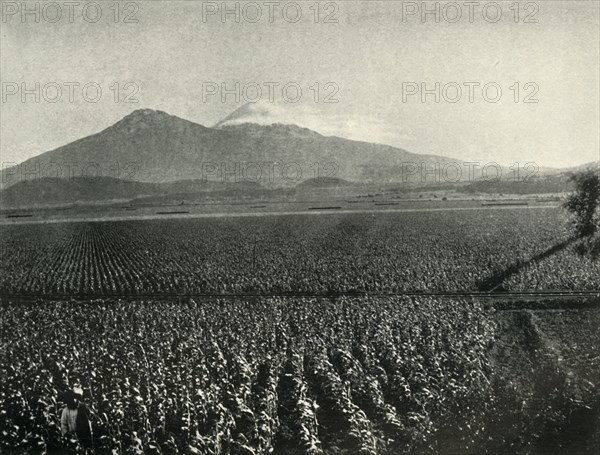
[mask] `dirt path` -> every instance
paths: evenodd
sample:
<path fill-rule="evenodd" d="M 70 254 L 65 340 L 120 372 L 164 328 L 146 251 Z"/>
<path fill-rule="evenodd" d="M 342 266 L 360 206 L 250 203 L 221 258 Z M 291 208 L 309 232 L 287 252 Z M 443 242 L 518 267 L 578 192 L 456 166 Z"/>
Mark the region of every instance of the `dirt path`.
<path fill-rule="evenodd" d="M 542 311 L 532 310 L 520 310 L 497 313 L 498 331 L 492 353 L 494 368 L 500 370 L 500 376 L 508 381 L 516 391 L 500 395 L 507 402 L 515 395 L 522 397 L 515 419 L 527 427 L 519 429 L 535 436 L 536 453 L 567 454 L 592 454 L 600 442 L 600 348 L 600 309 Z"/>

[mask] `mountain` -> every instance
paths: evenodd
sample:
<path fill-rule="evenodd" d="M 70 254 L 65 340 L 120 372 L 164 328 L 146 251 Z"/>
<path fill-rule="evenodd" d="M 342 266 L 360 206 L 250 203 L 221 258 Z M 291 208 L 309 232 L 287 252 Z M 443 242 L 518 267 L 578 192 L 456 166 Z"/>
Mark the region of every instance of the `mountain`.
<path fill-rule="evenodd" d="M 356 182 L 381 182 L 400 181 L 403 163 L 424 163 L 428 165 L 453 161 L 449 158 L 430 155 L 419 155 L 386 145 L 355 141 L 333 136 L 324 136 L 312 130 L 289 124 L 260 124 L 234 121 L 256 113 L 256 107 L 246 106 L 219 122 L 218 127 L 210 128 L 160 111 L 145 109 L 135 111 L 106 129 L 30 159 L 17 166 L 2 170 L 2 183 L 4 188 L 26 178 L 54 177 L 101 176 L 151 183 L 160 183 L 191 179 L 231 182 L 251 181 L 270 187 L 291 187 L 310 177 L 334 177 Z"/>
<path fill-rule="evenodd" d="M 312 130 L 292 124 L 272 122 L 287 117 L 273 107 L 258 104 L 242 106 L 211 128 L 159 111 L 148 109 L 136 110 L 106 129 L 30 159 L 17 166 L 2 170 L 0 200 L 1 207 L 56 205 L 71 203 L 128 200 L 144 198 L 189 199 L 186 195 L 197 200 L 219 197 L 224 199 L 256 195 L 260 197 L 269 189 L 278 189 L 271 195 L 282 194 L 281 188 L 296 188 L 302 190 L 336 188 L 350 185 L 399 183 L 419 186 L 440 182 L 439 168 L 450 162 L 461 165 L 460 161 L 441 156 L 416 154 L 391 146 L 350 140 L 334 136 L 324 136 Z M 598 169 L 598 161 L 567 169 L 543 169 L 542 179 L 533 184 L 520 182 L 466 182 L 466 171 L 460 183 L 470 183 L 464 190 L 478 192 L 525 193 L 561 192 L 570 188 L 567 182 L 569 173 L 585 169 Z M 439 170 L 422 181 L 422 170 L 415 165 L 431 170 L 437 165 Z M 511 175 L 510 169 L 503 169 L 503 175 Z"/>

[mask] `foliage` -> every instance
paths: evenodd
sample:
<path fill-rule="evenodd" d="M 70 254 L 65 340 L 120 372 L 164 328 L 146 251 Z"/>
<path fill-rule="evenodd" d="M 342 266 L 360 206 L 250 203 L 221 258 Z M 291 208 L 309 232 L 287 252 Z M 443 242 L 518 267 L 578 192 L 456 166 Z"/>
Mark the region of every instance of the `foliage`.
<path fill-rule="evenodd" d="M 494 324 L 479 305 L 462 302 L 459 306 L 429 299 L 413 300 L 394 298 L 376 303 L 368 299 L 343 299 L 337 302 L 308 300 L 288 301 L 279 299 L 251 301 L 208 300 L 200 303 L 153 302 L 123 303 L 102 301 L 85 304 L 71 302 L 7 305 L 3 307 L 2 331 L 8 336 L 0 357 L 2 378 L 0 431 L 4 450 L 30 450 L 42 441 L 51 449 L 64 447 L 58 423 L 61 392 L 78 383 L 84 389 L 92 417 L 96 448 L 104 452 L 119 448 L 127 453 L 158 448 L 164 453 L 241 453 L 356 454 L 396 453 L 429 446 L 439 428 L 448 425 L 450 415 L 461 411 L 462 398 L 474 403 L 485 398 L 488 371 L 486 353 Z M 474 429 L 481 409 L 464 415 Z M 451 429 L 462 439 L 474 436 L 467 430 Z"/>
<path fill-rule="evenodd" d="M 472 301 L 424 298 L 360 298 L 331 299 L 207 299 L 200 301 L 121 301 L 3 303 L 0 329 L 4 335 L 0 359 L 0 442 L 3 453 L 79 450 L 76 442 L 61 439 L 59 422 L 63 392 L 77 384 L 83 388 L 91 415 L 96 453 L 159 453 L 328 455 L 438 453 L 443 446 L 453 453 L 517 453 L 516 447 L 534 447 L 565 426 L 569 415 L 585 410 L 592 397 L 600 398 L 595 388 L 570 375 L 570 384 L 556 363 L 541 362 L 534 384 L 555 384 L 550 388 L 516 388 L 494 361 L 492 354 L 498 333 L 496 312 Z M 598 363 L 591 358 L 586 363 L 594 382 L 600 378 Z M 545 358 L 541 349 L 534 355 Z M 540 338 L 531 328 L 531 337 Z"/>
<path fill-rule="evenodd" d="M 492 209 L 460 211 L 331 215 L 325 216 L 280 216 L 237 219 L 154 220 L 95 223 L 70 223 L 12 226 L 0 226 L 0 292 L 16 294 L 92 294 L 96 295 L 178 293 L 236 294 L 241 293 L 310 293 L 320 294 L 358 292 L 417 292 L 478 290 L 478 283 L 503 272 L 514 262 L 524 262 L 569 237 L 558 208 L 532 208 L 523 210 Z M 518 289 L 598 289 L 600 262 L 591 263 L 568 249 L 537 264 L 531 264 L 511 280 Z"/>
<path fill-rule="evenodd" d="M 566 209 L 573 214 L 573 222 L 575 233 L 579 236 L 589 236 L 594 234 L 600 225 L 598 215 L 600 204 L 600 178 L 597 171 L 590 170 L 585 172 L 574 174 L 571 178 L 575 185 L 575 191 L 569 195 L 564 205 Z"/>

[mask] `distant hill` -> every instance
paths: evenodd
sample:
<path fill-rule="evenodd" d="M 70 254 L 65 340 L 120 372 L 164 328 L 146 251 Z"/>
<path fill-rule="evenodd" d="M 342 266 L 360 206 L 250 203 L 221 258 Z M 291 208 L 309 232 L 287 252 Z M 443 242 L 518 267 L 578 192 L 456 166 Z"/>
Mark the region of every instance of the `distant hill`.
<path fill-rule="evenodd" d="M 600 160 L 598 161 L 594 161 L 582 164 L 577 166 L 565 168 L 557 168 L 545 170 L 544 174 L 548 175 L 561 174 L 568 174 L 585 171 L 592 170 L 597 171 L 595 172 L 600 172 Z"/>
<path fill-rule="evenodd" d="M 126 181 L 109 177 L 91 178 L 78 178 L 69 179 L 53 178 L 45 178 L 22 181 L 0 192 L 0 200 L 2 208 L 11 207 L 24 207 L 62 204 L 103 200 L 107 201 L 114 200 L 127 200 L 136 195 L 153 194 L 156 190 L 156 185 L 152 184 Z"/>
<path fill-rule="evenodd" d="M 184 199 L 193 195 L 198 198 L 217 197 L 241 197 L 245 195 L 259 194 L 264 191 L 258 183 L 227 183 L 192 180 L 158 184 L 128 181 L 107 177 L 92 178 L 78 177 L 70 179 L 45 178 L 19 182 L 0 193 L 0 208 L 16 208 L 54 206 L 78 203 L 86 203 L 141 200 L 145 198 L 154 201 L 158 198 L 177 199 Z"/>
<path fill-rule="evenodd" d="M 300 183 L 295 187 L 298 189 L 327 188 L 336 187 L 348 187 L 355 186 L 356 184 L 340 178 L 330 177 L 318 177 L 314 178 L 308 179 Z"/>
<path fill-rule="evenodd" d="M 468 193 L 507 194 L 516 194 L 520 195 L 529 194 L 552 194 L 568 192 L 572 190 L 574 185 L 568 180 L 572 172 L 562 172 L 557 174 L 544 176 L 544 177 L 527 181 L 515 181 L 509 178 L 498 181 L 477 181 L 461 187 L 461 191 Z"/>

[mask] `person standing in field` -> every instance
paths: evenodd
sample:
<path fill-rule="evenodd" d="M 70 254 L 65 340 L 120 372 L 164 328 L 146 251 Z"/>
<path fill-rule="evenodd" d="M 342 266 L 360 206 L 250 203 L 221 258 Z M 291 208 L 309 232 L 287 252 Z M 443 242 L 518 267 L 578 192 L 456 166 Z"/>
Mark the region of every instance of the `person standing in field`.
<path fill-rule="evenodd" d="M 83 395 L 83 390 L 79 388 L 75 388 L 68 392 L 65 398 L 66 405 L 62 412 L 61 419 L 61 429 L 63 436 L 74 435 L 82 446 L 86 449 L 92 448 L 92 430 L 88 410 L 86 404 L 82 401 Z"/>

